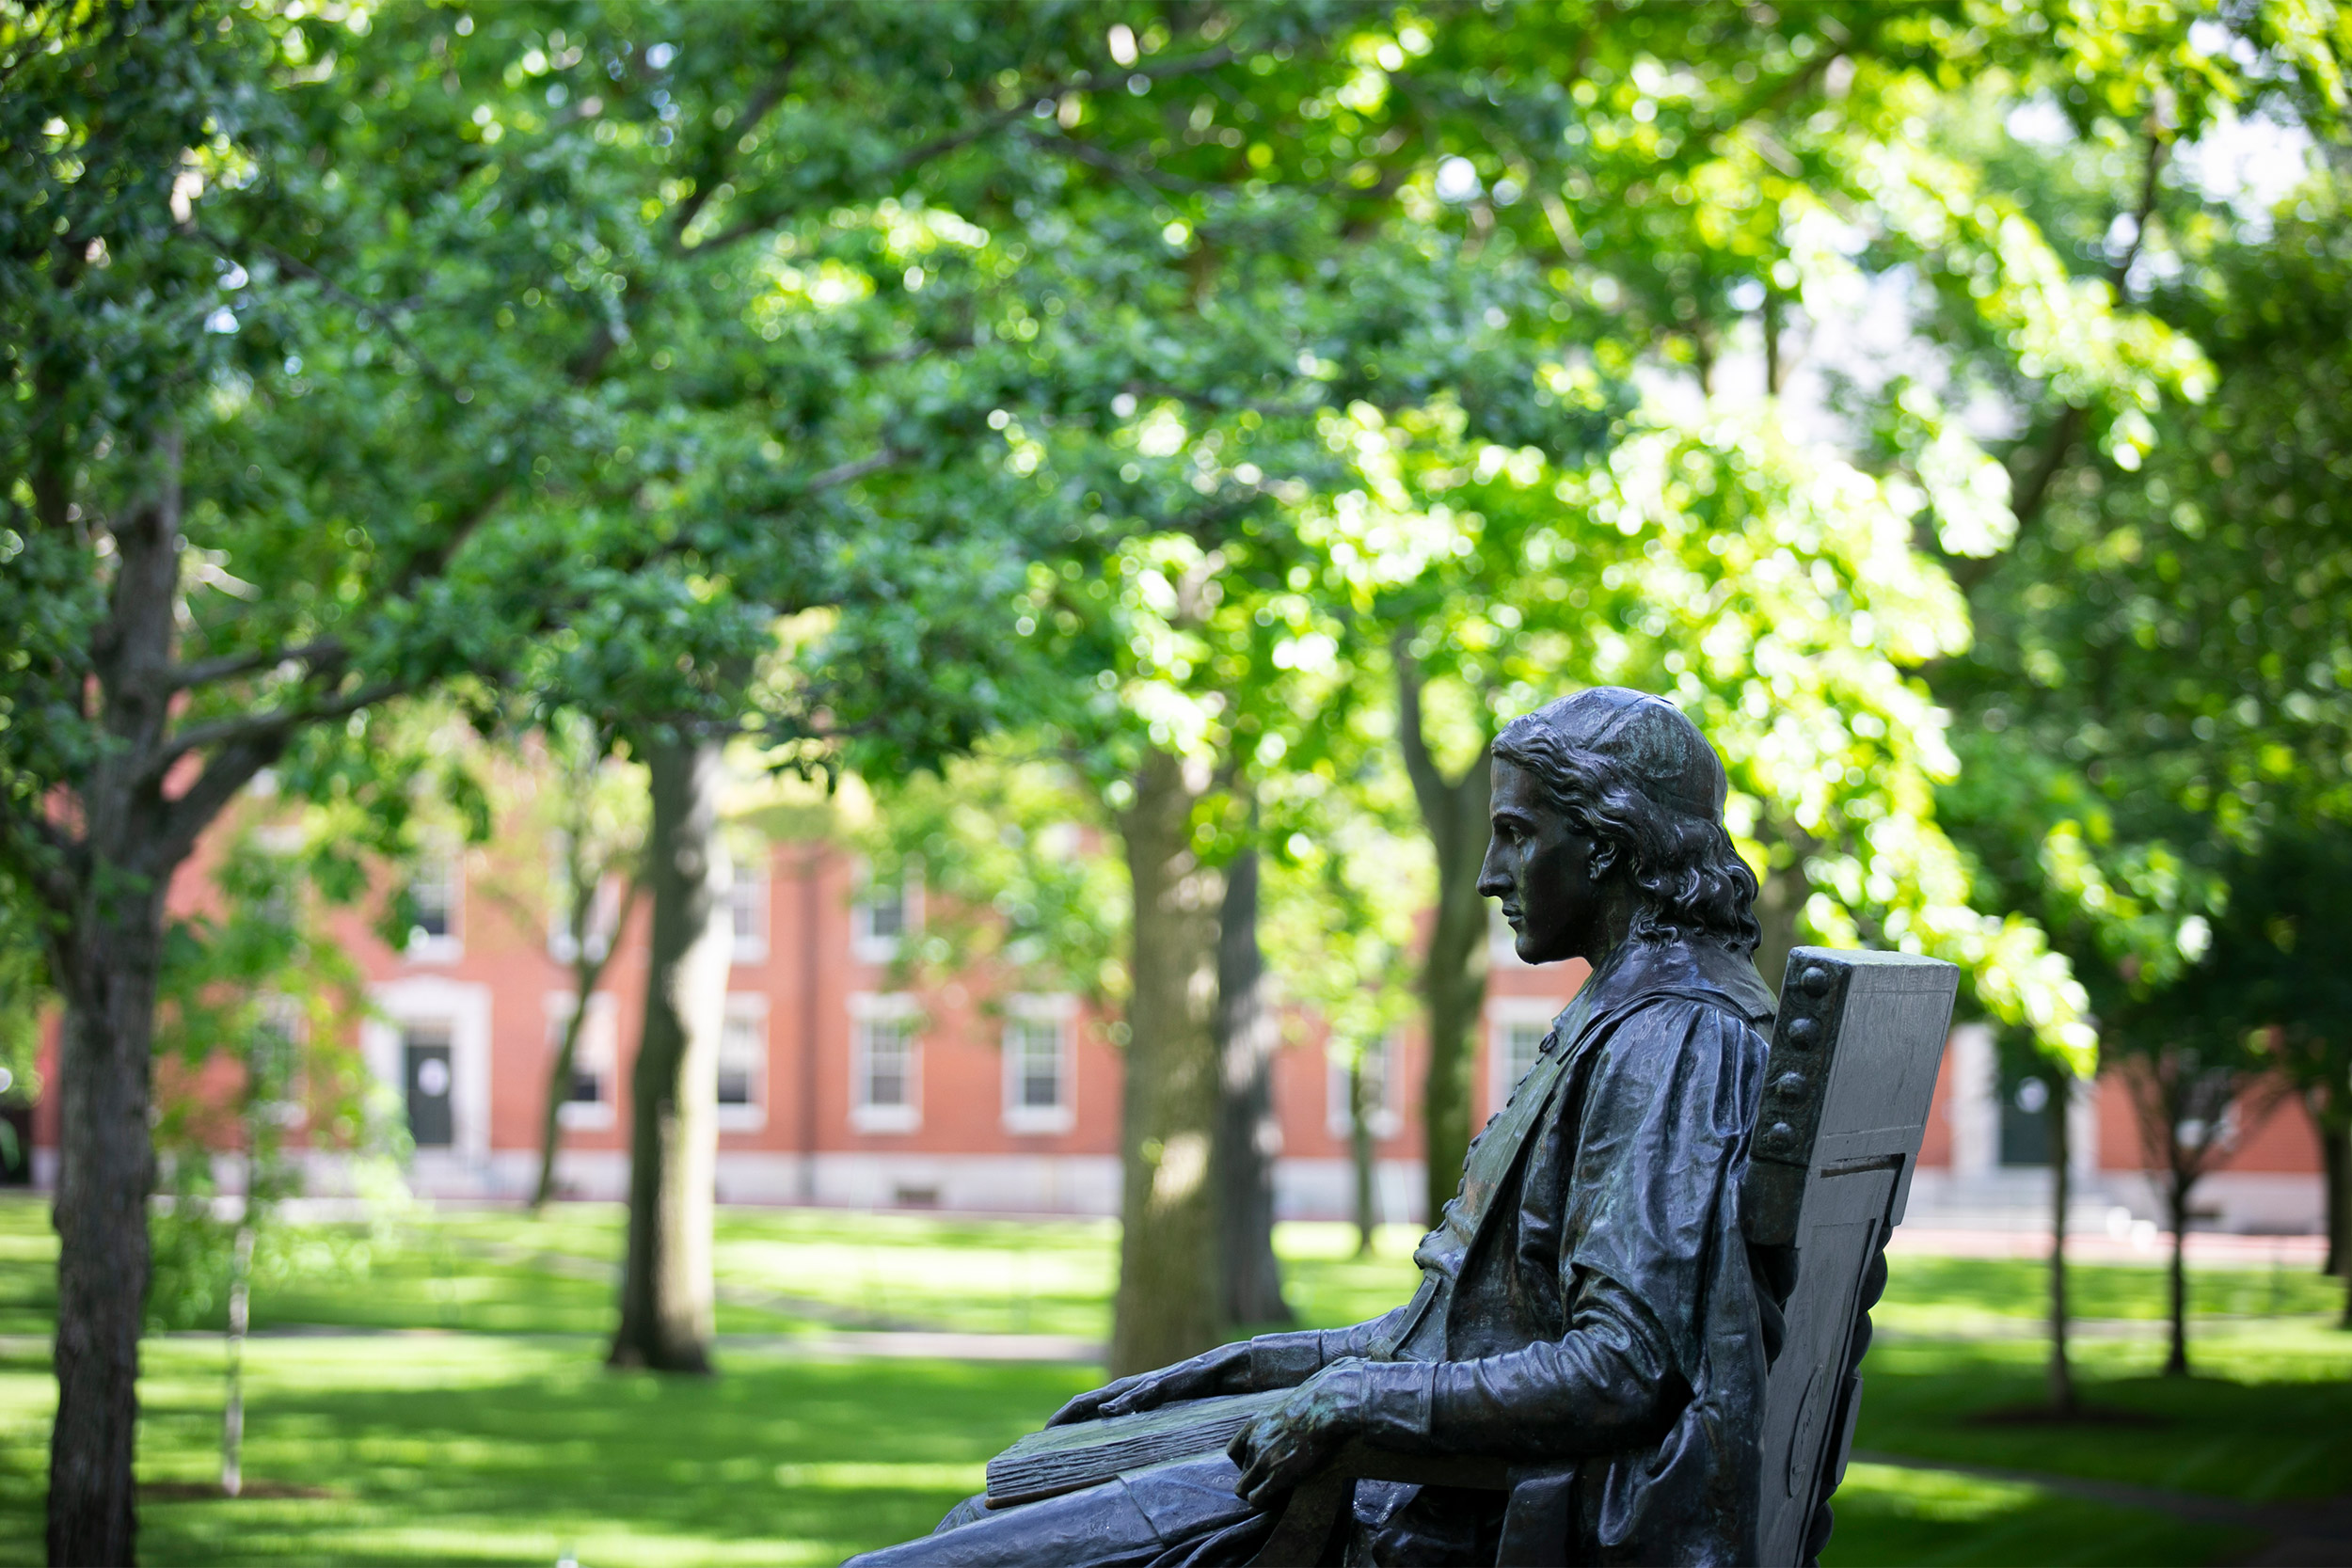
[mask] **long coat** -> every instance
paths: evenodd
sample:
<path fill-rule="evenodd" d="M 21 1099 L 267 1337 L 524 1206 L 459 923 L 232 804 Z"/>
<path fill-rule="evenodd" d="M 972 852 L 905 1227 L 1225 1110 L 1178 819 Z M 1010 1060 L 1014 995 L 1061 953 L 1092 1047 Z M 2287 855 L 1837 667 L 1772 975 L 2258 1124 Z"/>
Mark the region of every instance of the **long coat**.
<path fill-rule="evenodd" d="M 1716 945 L 1632 942 L 1612 954 L 1556 1022 L 1534 1066 L 1472 1148 L 1460 1192 L 1415 1254 L 1424 1277 L 1413 1302 L 1331 1348 L 1430 1364 L 1425 1434 L 1406 1441 L 1434 1452 L 1487 1454 L 1563 1467 L 1569 1562 L 1753 1563 L 1768 1323 L 1777 1328 L 1777 1304 L 1740 1231 L 1738 1194 L 1764 1071 L 1773 1001 L 1747 958 Z M 1389 1539 L 1376 1557 L 1397 1560 L 1454 1555 L 1435 1538 L 1416 1551 L 1415 1536 L 1458 1537 L 1468 1498 L 1390 1489 L 1387 1519 L 1363 1523 Z"/>

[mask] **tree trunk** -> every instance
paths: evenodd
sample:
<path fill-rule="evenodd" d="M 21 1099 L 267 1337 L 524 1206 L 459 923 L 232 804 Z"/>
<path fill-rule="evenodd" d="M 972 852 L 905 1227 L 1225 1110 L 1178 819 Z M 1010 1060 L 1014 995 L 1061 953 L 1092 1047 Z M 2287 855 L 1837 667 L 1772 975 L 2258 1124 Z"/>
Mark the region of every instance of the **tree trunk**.
<path fill-rule="evenodd" d="M 2187 1351 L 2185 1255 L 2192 1179 L 2175 1170 L 2169 1184 L 2169 1215 L 2173 1230 L 2169 1267 L 2169 1351 L 2164 1370 L 2167 1375 L 2187 1376 L 2190 1371 Z"/>
<path fill-rule="evenodd" d="M 275 759 L 282 741 L 225 747 L 176 800 L 163 798 L 180 556 L 179 438 L 167 431 L 157 439 L 155 487 L 114 526 L 117 560 L 106 621 L 92 647 L 106 744 L 91 763 L 79 800 L 85 863 L 70 884 L 47 889 L 61 926 L 50 942 L 52 970 L 65 1007 L 59 1052 L 60 1168 L 53 1221 L 60 1238 L 55 1360 L 59 1397 L 52 1434 L 46 1543 L 52 1564 L 127 1564 L 135 1560 L 135 1456 L 139 1337 L 151 1261 L 147 1207 L 155 1171 L 150 1130 L 152 1036 L 167 881 L 209 817 L 257 768 Z"/>
<path fill-rule="evenodd" d="M 1471 1133 L 1470 1082 L 1474 1031 L 1484 1006 L 1488 910 L 1475 884 L 1489 835 L 1490 748 L 1483 746 L 1458 779 L 1446 779 L 1426 746 L 1422 721 L 1422 682 L 1404 634 L 1393 644 L 1399 685 L 1400 738 L 1407 771 L 1437 861 L 1438 885 L 1434 918 L 1422 980 L 1430 1049 L 1422 1103 L 1426 1195 L 1425 1223 L 1432 1225 L 1459 1184 Z"/>
<path fill-rule="evenodd" d="M 2347 1225 L 2352 1218 L 2352 1122 L 2333 1126 L 2316 1104 L 2312 1106 L 2312 1120 L 2319 1131 L 2324 1161 L 2327 1252 L 2322 1273 L 2352 1278 L 2352 1238 L 2347 1238 Z"/>
<path fill-rule="evenodd" d="M 2327 1197 L 2330 1271 L 2344 1279 L 2345 1294 L 2340 1323 L 2342 1327 L 2352 1331 L 2352 1120 L 2338 1120 L 2334 1126 L 2321 1121 L 2323 1148 L 2326 1151 L 2328 1191 Z M 2333 1090 L 2332 1103 L 2344 1104 L 2344 1090 Z"/>
<path fill-rule="evenodd" d="M 2077 1410 L 2077 1396 L 2072 1372 L 2068 1340 L 2070 1323 L 2065 1248 L 2071 1187 L 2070 1117 L 2074 1074 L 2059 1067 L 2051 1070 L 2052 1092 L 2048 1104 L 2053 1184 L 2049 1307 L 2050 1352 L 2048 1381 L 2052 1409 L 2058 1415 L 2071 1417 Z"/>
<path fill-rule="evenodd" d="M 592 1002 L 632 911 L 639 883 L 632 878 L 611 931 L 599 939 L 594 928 L 598 879 L 584 879 L 578 874 L 583 867 L 575 861 L 570 931 L 573 949 L 573 1006 L 550 1069 L 542 1121 L 539 1169 L 530 1207 L 535 1213 L 553 1196 L 556 1161 L 561 1143 L 561 1107 L 568 1101 Z"/>
<path fill-rule="evenodd" d="M 1163 1366 L 1216 1344 L 1219 1327 L 1216 1200 L 1209 1169 L 1218 1112 L 1218 1063 L 1215 1026 L 1221 878 L 1200 863 L 1192 848 L 1190 816 L 1207 780 L 1191 781 L 1177 757 L 1153 749 L 1133 780 L 1134 801 L 1119 819 L 1133 888 L 1133 950 L 1122 1131 L 1122 1235 L 1110 1363 L 1115 1377 Z"/>
<path fill-rule="evenodd" d="M 1348 1074 L 1348 1102 L 1350 1121 L 1350 1148 L 1354 1184 L 1354 1212 L 1359 1234 L 1358 1258 L 1368 1258 L 1374 1255 L 1377 1222 L 1375 1151 L 1364 1077 L 1364 1059 L 1360 1050 L 1350 1063 Z"/>
<path fill-rule="evenodd" d="M 1470 1078 L 1474 1053 L 1474 1033 L 1482 1012 L 1486 988 L 1486 943 L 1489 911 L 1474 884 L 1485 844 L 1462 844 L 1468 831 L 1454 835 L 1456 845 L 1441 847 L 1438 859 L 1440 886 L 1424 978 L 1431 1053 L 1426 1075 L 1423 1108 L 1427 1221 L 1430 1225 L 1459 1185 L 1471 1132 Z M 1454 815 L 1465 825 L 1474 820 L 1483 833 L 1488 804 L 1487 762 L 1483 752 L 1467 776 L 1453 787 Z"/>
<path fill-rule="evenodd" d="M 631 1157 L 627 1257 L 611 1364 L 671 1371 L 708 1372 L 713 1320 L 711 1233 L 716 1134 L 716 1063 L 723 1019 L 731 947 L 723 896 L 729 871 L 716 824 L 722 752 L 716 741 L 678 738 L 655 741 L 644 748 L 652 788 L 646 864 L 653 903 L 644 1027 L 632 1071 Z"/>
<path fill-rule="evenodd" d="M 1811 888 L 1799 863 L 1771 868 L 1761 879 L 1754 911 L 1758 924 L 1760 939 L 1754 960 L 1760 976 L 1776 995 L 1784 983 L 1787 963 L 1799 936 L 1799 923 Z"/>
<path fill-rule="evenodd" d="M 66 1006 L 59 1064 L 60 1167 L 54 1220 L 60 1241 L 55 1358 L 59 1400 L 52 1438 L 47 1543 L 51 1564 L 122 1565 L 136 1560 L 134 1478 L 141 1320 L 151 1264 L 147 1204 L 154 1179 L 148 1118 L 153 1016 L 160 959 L 162 884 L 158 879 L 144 890 L 119 893 L 121 907 L 95 911 L 75 937 L 73 961 L 60 978 Z"/>
<path fill-rule="evenodd" d="M 570 1097 L 579 1050 L 593 989 L 575 987 L 573 1014 L 567 1019 L 549 1073 L 542 1119 L 538 1172 L 529 1207 L 534 1213 L 543 1209 L 553 1196 L 555 1167 L 561 1141 L 561 1109 Z"/>
<path fill-rule="evenodd" d="M 1213 1146 L 1223 1317 L 1229 1324 L 1288 1324 L 1293 1316 L 1282 1295 L 1279 1265 L 1273 1244 L 1275 1161 L 1280 1150 L 1280 1130 L 1272 1106 L 1271 1066 L 1278 1040 L 1275 1022 L 1266 1006 L 1264 966 L 1257 934 L 1260 883 L 1258 852 L 1245 849 L 1228 868 L 1218 931 L 1216 1044 L 1220 1065 L 1218 1118 Z"/>
<path fill-rule="evenodd" d="M 242 1360 L 248 1327 L 251 1263 L 255 1241 L 255 1182 L 249 1174 L 246 1187 L 246 1214 L 234 1236 L 226 1339 L 226 1394 L 223 1421 L 221 1491 L 231 1499 L 242 1495 L 242 1449 L 244 1431 Z"/>

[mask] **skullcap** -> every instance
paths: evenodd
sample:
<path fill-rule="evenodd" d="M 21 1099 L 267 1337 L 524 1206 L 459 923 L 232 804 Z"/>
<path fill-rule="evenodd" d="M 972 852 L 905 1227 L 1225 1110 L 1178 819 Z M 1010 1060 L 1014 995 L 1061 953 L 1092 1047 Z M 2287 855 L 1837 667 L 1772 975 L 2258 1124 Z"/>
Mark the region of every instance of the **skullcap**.
<path fill-rule="evenodd" d="M 1616 764 L 1642 793 L 1659 805 L 1720 822 L 1728 785 L 1721 760 L 1696 726 L 1677 708 L 1657 696 L 1618 687 L 1595 687 L 1566 696 L 1514 721 L 1504 733 L 1526 726 L 1540 727 L 1571 751 L 1591 754 Z"/>

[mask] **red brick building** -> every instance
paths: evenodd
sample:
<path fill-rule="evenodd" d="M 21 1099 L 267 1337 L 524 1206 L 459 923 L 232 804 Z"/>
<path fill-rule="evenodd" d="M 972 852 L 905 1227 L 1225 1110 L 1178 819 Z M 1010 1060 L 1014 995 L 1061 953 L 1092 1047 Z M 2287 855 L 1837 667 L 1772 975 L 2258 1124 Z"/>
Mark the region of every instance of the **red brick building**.
<path fill-rule="evenodd" d="M 996 994 L 962 981 L 916 991 L 894 988 L 892 958 L 925 919 L 920 886 L 876 895 L 853 855 L 832 844 L 786 842 L 743 858 L 731 899 L 735 950 L 720 1071 L 718 1195 L 722 1201 L 1046 1212 L 1116 1213 L 1120 1062 L 1101 1018 L 1073 996 Z M 569 970 L 543 912 L 503 889 L 512 851 L 494 845 L 429 863 L 415 884 L 421 924 L 404 950 L 388 948 L 357 912 L 337 916 L 339 935 L 363 969 L 377 1016 L 360 1026 L 365 1062 L 405 1106 L 416 1148 L 410 1180 L 426 1195 L 513 1200 L 530 1192 L 551 1053 L 571 1005 Z M 2033 1226 L 2044 1212 L 2048 1177 L 2028 1087 L 2000 1083 L 1984 1032 L 1962 1027 L 1947 1053 L 1911 1209 L 1914 1221 Z M 592 1009 L 564 1120 L 560 1186 L 577 1196 L 616 1197 L 626 1187 L 628 1075 L 645 985 L 643 906 L 618 942 Z M 2300 1105 L 2278 1100 L 2244 1109 L 2233 1153 L 2199 1192 L 2200 1213 L 2217 1228 L 2290 1232 L 2318 1229 L 2322 1206 L 2319 1147 Z M 1274 1091 L 1282 1134 L 1277 1201 L 1284 1215 L 1344 1216 L 1351 1206 L 1344 1076 L 1323 1057 L 1311 1019 L 1287 1017 Z M 1584 974 L 1581 963 L 1535 969 L 1518 963 L 1498 924 L 1472 1096 L 1479 1119 L 1496 1108 Z M 2108 1077 L 2080 1098 L 2072 1132 L 2083 1224 L 2161 1218 L 2124 1086 Z M 1381 1217 L 1421 1220 L 1420 1139 L 1413 1094 L 1426 1060 L 1422 1039 L 1406 1029 L 1375 1063 Z M 35 1179 L 55 1173 L 53 1103 L 37 1115 Z M 199 863 L 174 891 L 183 908 L 203 897 Z"/>

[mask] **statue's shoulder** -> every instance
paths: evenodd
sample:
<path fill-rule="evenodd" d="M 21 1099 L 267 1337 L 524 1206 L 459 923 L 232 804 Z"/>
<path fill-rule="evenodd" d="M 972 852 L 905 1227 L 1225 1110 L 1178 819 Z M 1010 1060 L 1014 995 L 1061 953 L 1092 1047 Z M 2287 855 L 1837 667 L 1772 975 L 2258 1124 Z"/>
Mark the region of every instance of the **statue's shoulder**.
<path fill-rule="evenodd" d="M 1636 1016 L 1662 1009 L 1707 1008 L 1725 1015 L 1752 1031 L 1769 1031 L 1776 1003 L 1747 955 L 1713 942 L 1675 941 L 1645 942 L 1598 972 L 1569 1012 L 1583 1014 L 1580 1034 L 1614 1033 Z"/>

